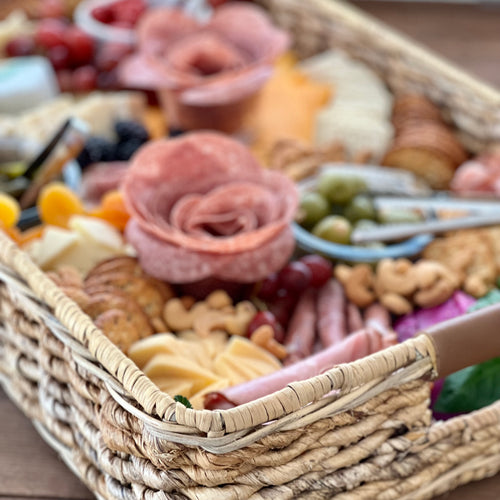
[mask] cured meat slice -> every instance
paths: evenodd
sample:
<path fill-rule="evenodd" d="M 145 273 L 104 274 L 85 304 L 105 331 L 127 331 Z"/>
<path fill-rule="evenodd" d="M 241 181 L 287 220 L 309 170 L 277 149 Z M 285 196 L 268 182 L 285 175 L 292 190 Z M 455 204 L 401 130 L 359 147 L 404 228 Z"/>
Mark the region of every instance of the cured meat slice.
<path fill-rule="evenodd" d="M 112 190 L 119 188 L 129 164 L 126 162 L 108 162 L 106 163 L 97 163 L 85 169 L 83 176 L 81 190 L 83 198 L 90 203 L 99 203 L 103 195 Z"/>
<path fill-rule="evenodd" d="M 255 5 L 232 2 L 224 5 L 216 9 L 208 27 L 231 42 L 244 53 L 249 54 L 249 59 L 270 61 L 286 49 L 290 42 L 289 35 L 284 31 L 274 29 L 264 9 Z"/>
<path fill-rule="evenodd" d="M 145 272 L 157 278 L 174 284 L 188 283 L 197 281 L 210 277 L 242 283 L 249 283 L 261 280 L 277 269 L 283 268 L 293 251 L 295 242 L 291 229 L 287 227 L 280 233 L 258 248 L 236 253 L 222 254 L 206 252 L 197 252 L 181 246 L 173 245 L 159 239 L 142 229 L 133 218 L 128 224 L 126 230 L 126 238 L 137 251 L 140 263 Z"/>
<path fill-rule="evenodd" d="M 292 181 L 277 171 L 270 171 L 262 169 L 244 146 L 217 133 L 201 132 L 168 141 L 162 140 L 145 145 L 135 156 L 123 184 L 124 197 L 129 211 L 143 229 L 163 241 L 197 251 L 235 253 L 259 247 L 286 227 L 294 216 L 297 205 L 297 190 Z M 200 199 L 202 213 L 207 213 L 207 207 L 215 202 L 211 196 L 224 201 L 224 208 L 229 207 L 224 197 L 235 194 L 239 193 L 230 205 L 253 202 L 245 208 L 256 207 L 261 221 L 253 231 L 239 231 L 230 238 L 223 238 L 206 233 L 191 234 L 172 224 L 171 213 L 176 223 L 185 216 L 186 206 L 172 214 L 174 207 L 184 196 L 195 194 L 207 195 L 210 202 L 204 202 Z M 195 211 L 195 198 L 189 198 L 189 207 L 191 214 Z M 267 207 L 274 219 L 262 216 L 263 208 Z M 271 196 L 274 201 L 274 208 L 269 209 Z M 239 181 L 247 184 L 238 185 Z"/>
<path fill-rule="evenodd" d="M 339 364 L 351 362 L 393 345 L 397 342 L 396 334 L 392 332 L 383 332 L 377 329 L 367 327 L 348 336 L 343 340 L 316 354 L 268 375 L 257 378 L 248 382 L 230 387 L 220 392 L 223 398 L 214 398 L 208 395 L 207 400 L 214 401 L 214 406 L 206 409 L 218 409 L 217 401 L 228 401 L 238 405 L 252 401 L 284 388 L 290 383 L 306 379 L 318 375 Z"/>
<path fill-rule="evenodd" d="M 285 364 L 291 364 L 310 355 L 312 353 L 315 340 L 316 324 L 317 315 L 316 310 L 317 290 L 309 287 L 300 297 L 295 308 L 288 327 L 284 342 L 289 354 Z"/>
<path fill-rule="evenodd" d="M 163 53 L 166 48 L 181 38 L 198 31 L 201 28 L 197 21 L 186 15 L 181 9 L 160 8 L 156 9 L 148 9 L 141 17 L 136 29 L 137 39 L 139 45 L 142 51 L 154 54 Z"/>
<path fill-rule="evenodd" d="M 331 279 L 318 291 L 318 330 L 320 339 L 323 346 L 327 347 L 338 342 L 342 341 L 347 334 L 347 328 L 345 314 L 346 299 L 342 285 L 337 280 Z"/>

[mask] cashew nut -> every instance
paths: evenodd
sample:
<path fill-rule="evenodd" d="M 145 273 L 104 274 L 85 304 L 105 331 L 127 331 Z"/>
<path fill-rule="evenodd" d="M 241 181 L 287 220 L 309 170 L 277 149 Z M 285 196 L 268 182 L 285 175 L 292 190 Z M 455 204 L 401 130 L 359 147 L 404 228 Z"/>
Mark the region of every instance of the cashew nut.
<path fill-rule="evenodd" d="M 163 313 L 164 320 L 169 328 L 173 331 L 180 331 L 194 328 L 193 327 L 195 318 L 207 313 L 210 310 L 208 306 L 205 302 L 197 302 L 189 309 L 186 308 L 182 299 L 176 298 L 172 298 L 166 302 Z"/>
<path fill-rule="evenodd" d="M 236 304 L 235 309 L 235 314 L 227 316 L 224 327 L 229 334 L 243 336 L 246 334 L 250 322 L 257 312 L 255 306 L 249 301 L 243 301 Z"/>
<path fill-rule="evenodd" d="M 415 265 L 415 274 L 418 288 L 414 296 L 414 302 L 421 307 L 432 307 L 440 304 L 448 300 L 459 285 L 459 281 L 447 267 L 437 262 L 424 260 L 419 262 Z"/>
<path fill-rule="evenodd" d="M 411 261 L 404 259 L 383 259 L 377 264 L 376 272 L 375 289 L 379 297 L 383 295 L 387 292 L 406 296 L 410 295 L 416 290 L 417 286 L 414 269 Z"/>
<path fill-rule="evenodd" d="M 360 264 L 351 268 L 345 265 L 337 265 L 335 269 L 335 277 L 341 282 L 344 287 L 347 298 L 356 305 L 363 308 L 375 302 L 376 296 L 373 289 L 374 285 L 374 274 L 371 267 L 367 264 Z"/>
<path fill-rule="evenodd" d="M 251 341 L 260 347 L 266 350 L 281 360 L 285 359 L 288 354 L 287 349 L 281 344 L 274 339 L 274 333 L 273 328 L 269 325 L 262 325 L 253 332 L 251 336 Z"/>
<path fill-rule="evenodd" d="M 398 294 L 394 293 L 386 293 L 379 297 L 380 303 L 393 313 L 399 315 L 403 315 L 411 312 L 413 308 L 411 303 L 404 297 Z"/>
<path fill-rule="evenodd" d="M 232 300 L 230 296 L 223 290 L 215 290 L 207 296 L 205 301 L 211 309 L 222 309 L 227 306 L 232 306 Z"/>

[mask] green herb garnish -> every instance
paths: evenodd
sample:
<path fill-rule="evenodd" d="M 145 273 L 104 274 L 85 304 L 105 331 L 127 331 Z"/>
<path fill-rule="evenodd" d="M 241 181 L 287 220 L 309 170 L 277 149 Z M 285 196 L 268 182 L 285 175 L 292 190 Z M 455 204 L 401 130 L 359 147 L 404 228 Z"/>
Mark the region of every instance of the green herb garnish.
<path fill-rule="evenodd" d="M 189 409 L 192 409 L 192 406 L 189 400 L 185 397 L 181 395 L 175 395 L 173 399 L 177 402 L 179 402 Z"/>

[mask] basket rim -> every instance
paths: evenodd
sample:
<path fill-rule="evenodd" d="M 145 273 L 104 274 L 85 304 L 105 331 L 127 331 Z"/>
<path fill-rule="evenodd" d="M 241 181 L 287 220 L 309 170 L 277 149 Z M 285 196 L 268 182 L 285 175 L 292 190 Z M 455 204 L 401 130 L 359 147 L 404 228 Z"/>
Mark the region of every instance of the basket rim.
<path fill-rule="evenodd" d="M 351 363 L 334 366 L 323 374 L 309 379 L 292 383 L 279 391 L 231 409 L 221 410 L 201 410 L 189 409 L 162 391 L 115 345 L 95 326 L 90 317 L 83 312 L 4 232 L 0 230 L 0 260 L 9 270 L 13 270 L 25 281 L 32 293 L 21 282 L 18 286 L 19 292 L 27 299 L 25 303 L 35 308 L 35 314 L 43 314 L 44 309 L 35 302 L 40 301 L 53 310 L 53 316 L 66 330 L 58 329 L 49 312 L 45 313 L 49 320 L 45 323 L 51 331 L 70 348 L 75 361 L 102 379 L 113 398 L 154 429 L 157 416 L 166 426 L 165 433 L 173 432 L 188 433 L 196 431 L 215 437 L 222 434 L 238 432 L 253 427 L 290 415 L 309 404 L 317 402 L 336 389 L 341 396 L 353 389 L 376 379 L 385 378 L 391 374 L 419 360 L 425 360 L 425 368 L 419 375 L 436 373 L 436 361 L 433 343 L 425 334 Z M 0 267 L 0 279 L 7 279 L 11 285 L 16 279 Z M 133 398 L 143 409 L 138 409 L 126 398 Z M 75 347 L 74 340 L 82 347 Z"/>

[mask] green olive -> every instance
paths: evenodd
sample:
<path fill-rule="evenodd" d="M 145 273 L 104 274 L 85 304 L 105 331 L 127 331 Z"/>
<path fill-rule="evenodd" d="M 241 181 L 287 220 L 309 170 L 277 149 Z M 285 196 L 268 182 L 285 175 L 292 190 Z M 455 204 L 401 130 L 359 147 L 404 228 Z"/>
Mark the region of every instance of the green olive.
<path fill-rule="evenodd" d="M 359 194 L 354 197 L 350 202 L 345 209 L 344 215 L 351 223 L 355 223 L 363 219 L 372 220 L 376 220 L 376 210 L 373 202 L 371 198 L 367 195 Z"/>
<path fill-rule="evenodd" d="M 329 170 L 321 174 L 318 180 L 317 191 L 334 204 L 342 205 L 346 205 L 358 194 L 366 190 L 367 188 L 366 184 L 360 176 L 340 174 L 333 170 Z"/>
<path fill-rule="evenodd" d="M 336 215 L 329 215 L 317 223 L 314 227 L 312 231 L 313 234 L 318 237 L 331 242 L 346 245 L 350 243 L 350 238 L 352 230 L 352 227 L 349 221 L 344 217 Z"/>
<path fill-rule="evenodd" d="M 329 202 L 320 194 L 316 192 L 306 192 L 301 197 L 299 205 L 299 209 L 297 218 L 297 222 L 306 227 L 312 227 L 322 219 L 327 216 L 330 212 Z"/>

